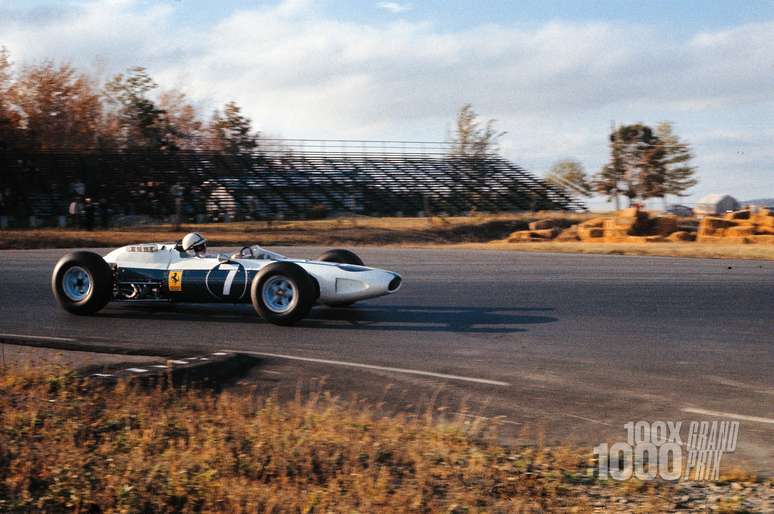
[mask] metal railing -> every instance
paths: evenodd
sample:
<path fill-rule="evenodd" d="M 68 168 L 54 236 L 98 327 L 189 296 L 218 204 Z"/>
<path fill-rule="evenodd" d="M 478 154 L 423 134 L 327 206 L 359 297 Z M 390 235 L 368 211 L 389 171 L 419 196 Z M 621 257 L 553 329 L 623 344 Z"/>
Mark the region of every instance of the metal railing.
<path fill-rule="evenodd" d="M 456 144 L 449 142 L 383 140 L 305 139 L 300 139 L 258 138 L 255 153 L 267 155 L 279 155 L 297 153 L 312 155 L 354 155 L 419 156 L 442 158 L 450 155 Z"/>

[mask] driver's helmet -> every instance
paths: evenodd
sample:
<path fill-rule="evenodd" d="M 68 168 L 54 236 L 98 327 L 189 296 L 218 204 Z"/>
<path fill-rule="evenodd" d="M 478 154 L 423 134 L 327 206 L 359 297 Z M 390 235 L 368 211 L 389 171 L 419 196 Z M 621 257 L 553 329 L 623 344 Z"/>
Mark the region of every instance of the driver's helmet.
<path fill-rule="evenodd" d="M 192 253 L 198 257 L 205 257 L 207 250 L 207 241 L 201 234 L 194 232 L 185 235 L 182 241 L 182 248 L 184 252 Z"/>

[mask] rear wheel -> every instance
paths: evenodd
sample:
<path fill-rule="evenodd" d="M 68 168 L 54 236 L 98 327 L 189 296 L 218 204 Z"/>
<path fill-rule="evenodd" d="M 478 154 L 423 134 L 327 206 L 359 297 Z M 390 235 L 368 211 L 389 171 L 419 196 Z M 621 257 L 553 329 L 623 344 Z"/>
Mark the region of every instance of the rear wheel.
<path fill-rule="evenodd" d="M 319 256 L 316 260 L 323 262 L 326 262 L 364 266 L 364 264 L 361 258 L 353 252 L 345 249 L 331 249 Z M 349 302 L 332 302 L 325 304 L 334 307 L 345 307 L 353 305 L 356 302 L 353 301 Z"/>
<path fill-rule="evenodd" d="M 79 251 L 67 255 L 60 259 L 54 269 L 51 280 L 51 285 L 54 296 L 64 309 L 74 314 L 83 315 L 93 314 L 102 309 L 111 299 L 113 287 L 113 278 L 111 268 L 100 255 L 91 252 Z"/>
<path fill-rule="evenodd" d="M 264 267 L 253 280 L 251 288 L 251 301 L 256 312 L 265 320 L 278 325 L 291 325 L 302 319 L 308 314 L 316 299 L 316 290 L 312 277 L 302 268 L 295 263 L 285 262 L 275 262 Z"/>

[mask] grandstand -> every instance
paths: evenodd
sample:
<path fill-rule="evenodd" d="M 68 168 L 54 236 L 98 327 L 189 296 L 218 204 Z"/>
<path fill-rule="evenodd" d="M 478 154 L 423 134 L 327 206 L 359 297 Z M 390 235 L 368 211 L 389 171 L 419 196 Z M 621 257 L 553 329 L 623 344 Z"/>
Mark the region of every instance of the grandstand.
<path fill-rule="evenodd" d="M 139 217 L 159 219 L 173 215 L 178 204 L 186 218 L 213 221 L 303 218 L 331 214 L 396 215 L 465 214 L 472 211 L 487 212 L 534 210 L 585 210 L 583 204 L 563 191 L 551 186 L 506 159 L 494 156 L 480 159 L 450 157 L 450 147 L 442 143 L 298 140 L 261 140 L 262 144 L 253 152 L 241 154 L 194 151 L 157 153 L 143 152 L 49 152 L 0 154 L 4 171 L 0 179 L 0 192 L 4 192 L 4 212 L 20 226 L 34 218 L 33 224 L 51 224 L 67 212 L 67 207 L 75 196 L 88 196 L 103 205 L 109 205 L 112 217 Z"/>

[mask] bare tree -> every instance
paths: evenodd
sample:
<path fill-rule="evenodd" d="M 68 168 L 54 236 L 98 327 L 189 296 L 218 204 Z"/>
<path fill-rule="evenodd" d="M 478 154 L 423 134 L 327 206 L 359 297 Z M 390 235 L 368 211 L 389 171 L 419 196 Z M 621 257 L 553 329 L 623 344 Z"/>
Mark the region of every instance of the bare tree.
<path fill-rule="evenodd" d="M 592 188 L 585 170 L 582 164 L 576 160 L 569 159 L 555 163 L 544 177 L 546 182 L 571 194 L 575 194 L 586 197 L 591 197 Z"/>
<path fill-rule="evenodd" d="M 498 132 L 495 128 L 496 119 L 491 119 L 482 124 L 471 104 L 465 104 L 457 114 L 455 134 L 452 144 L 453 144 L 450 154 L 454 157 L 481 159 L 493 156 L 499 153 L 498 141 L 506 132 Z"/>

